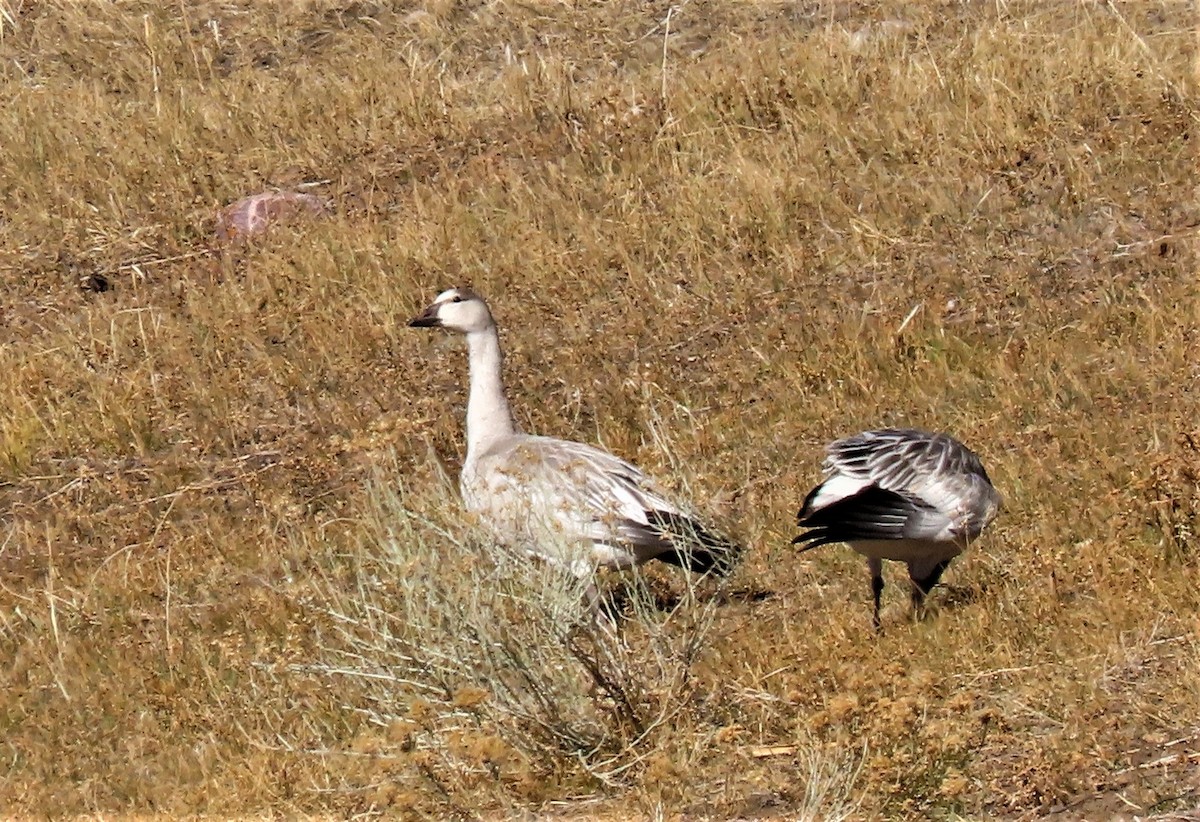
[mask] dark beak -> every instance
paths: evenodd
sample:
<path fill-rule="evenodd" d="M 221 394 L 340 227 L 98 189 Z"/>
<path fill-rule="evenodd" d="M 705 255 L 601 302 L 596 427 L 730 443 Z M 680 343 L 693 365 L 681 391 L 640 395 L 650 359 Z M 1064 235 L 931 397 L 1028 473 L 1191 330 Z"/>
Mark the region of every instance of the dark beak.
<path fill-rule="evenodd" d="M 441 326 L 441 321 L 437 314 L 435 306 L 429 306 L 419 315 L 408 322 L 408 327 L 419 327 L 432 328 Z"/>

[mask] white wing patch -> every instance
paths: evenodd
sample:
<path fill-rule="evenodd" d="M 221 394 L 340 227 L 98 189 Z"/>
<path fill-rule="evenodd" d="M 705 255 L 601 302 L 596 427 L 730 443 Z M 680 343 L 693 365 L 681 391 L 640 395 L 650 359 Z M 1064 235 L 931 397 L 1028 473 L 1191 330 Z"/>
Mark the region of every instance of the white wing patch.
<path fill-rule="evenodd" d="M 816 494 L 811 501 L 811 510 L 820 510 L 849 497 L 856 495 L 873 483 L 867 478 L 851 476 L 839 473 L 835 473 L 821 484 Z"/>

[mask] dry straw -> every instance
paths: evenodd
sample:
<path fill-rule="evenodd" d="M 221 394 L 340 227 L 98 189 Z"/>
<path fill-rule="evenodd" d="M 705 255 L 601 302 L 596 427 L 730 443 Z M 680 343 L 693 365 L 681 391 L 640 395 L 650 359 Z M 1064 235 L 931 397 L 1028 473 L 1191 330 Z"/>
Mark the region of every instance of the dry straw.
<path fill-rule="evenodd" d="M 661 602 L 650 579 L 636 570 L 621 578 L 602 607 L 616 616 L 595 613 L 586 596 L 587 582 L 516 551 L 498 545 L 468 523 L 447 513 L 459 504 L 443 486 L 419 497 L 380 479 L 371 485 L 369 526 L 358 550 L 343 558 L 342 575 L 327 576 L 318 605 L 329 621 L 321 643 L 323 662 L 314 670 L 359 682 L 363 709 L 381 728 L 409 716 L 415 701 L 432 707 L 436 719 L 422 729 L 417 745 L 446 754 L 446 738 L 467 728 L 495 732 L 528 757 L 555 771 L 570 763 L 604 783 L 616 783 L 652 749 L 673 716 L 688 705 L 693 682 L 689 669 L 704 649 L 715 611 L 715 597 L 698 597 L 698 578 L 683 578 L 669 604 Z"/>

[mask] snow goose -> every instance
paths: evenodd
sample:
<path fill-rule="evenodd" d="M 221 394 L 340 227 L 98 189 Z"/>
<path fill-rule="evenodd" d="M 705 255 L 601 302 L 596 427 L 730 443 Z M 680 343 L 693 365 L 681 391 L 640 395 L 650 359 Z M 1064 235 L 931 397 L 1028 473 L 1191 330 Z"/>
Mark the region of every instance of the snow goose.
<path fill-rule="evenodd" d="M 467 451 L 459 481 L 465 505 L 501 541 L 588 580 L 596 567 L 626 568 L 656 559 L 698 572 L 729 573 L 740 551 L 736 544 L 706 527 L 658 492 L 638 468 L 600 449 L 586 444 L 522 433 L 514 423 L 502 382 L 502 356 L 496 324 L 486 303 L 468 287 L 444 290 L 420 315 L 410 321 L 409 326 L 444 328 L 466 334 L 470 384 L 466 415 Z"/>
<path fill-rule="evenodd" d="M 868 559 L 874 602 L 874 626 L 880 627 L 880 601 L 883 588 L 882 559 L 907 563 L 914 609 L 919 607 L 954 557 L 959 556 L 996 516 L 1002 502 L 977 455 L 951 436 L 908 429 L 888 429 L 864 432 L 829 444 L 824 467 L 826 479 L 809 493 L 798 515 L 798 527 L 809 529 L 792 541 L 804 550 L 831 543 L 845 543 Z"/>

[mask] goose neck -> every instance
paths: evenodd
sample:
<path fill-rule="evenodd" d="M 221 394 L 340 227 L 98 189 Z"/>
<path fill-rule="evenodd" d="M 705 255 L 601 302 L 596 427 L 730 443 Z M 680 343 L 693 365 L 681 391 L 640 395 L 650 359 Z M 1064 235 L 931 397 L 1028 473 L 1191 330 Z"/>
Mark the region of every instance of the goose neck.
<path fill-rule="evenodd" d="M 482 453 L 495 441 L 514 434 L 516 430 L 505 394 L 502 376 L 502 355 L 497 331 L 494 326 L 485 330 L 472 332 L 467 335 L 470 376 L 470 386 L 467 413 L 468 462 Z"/>

